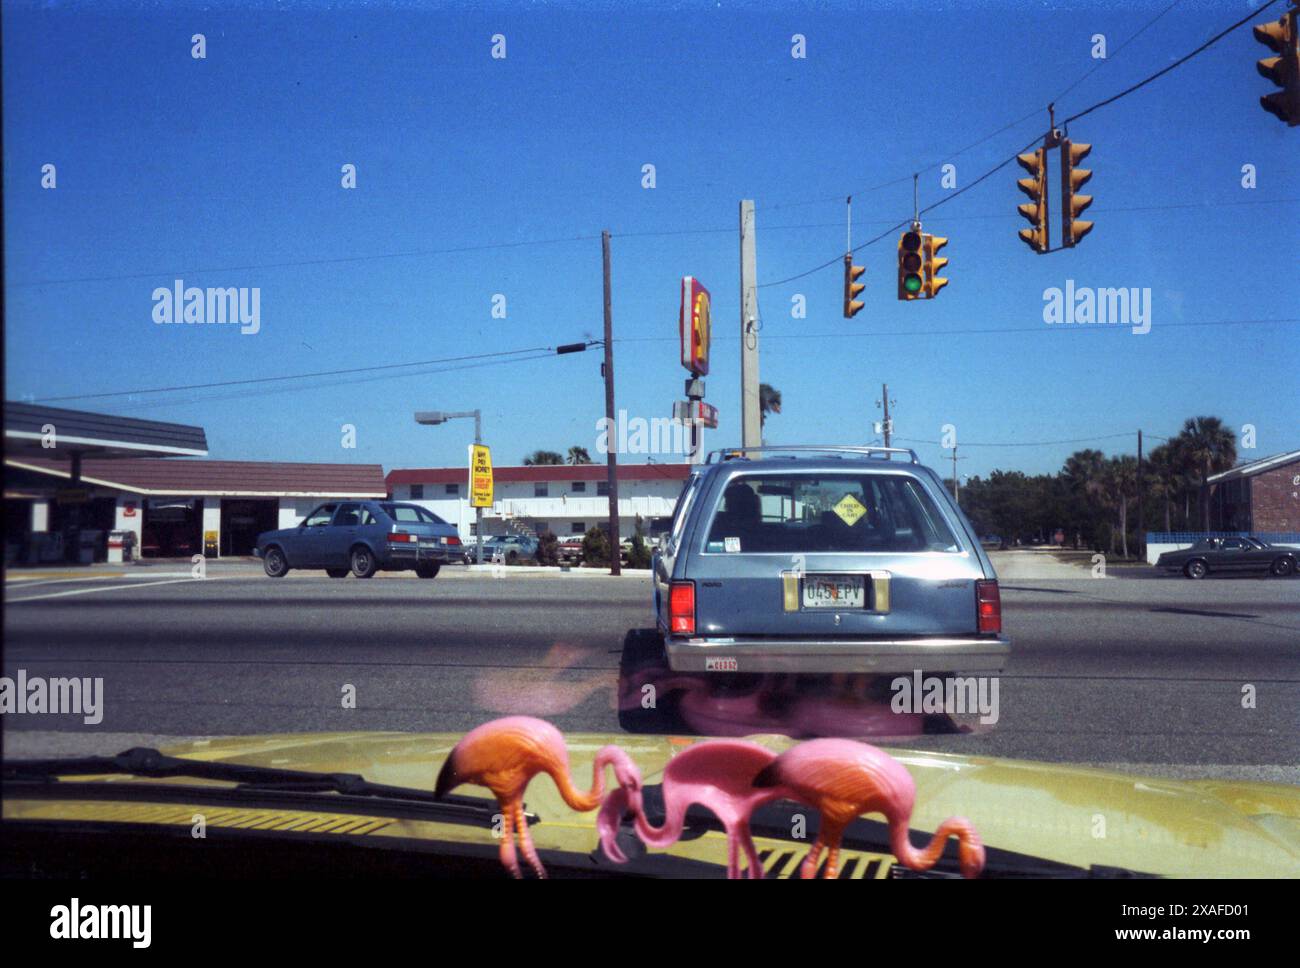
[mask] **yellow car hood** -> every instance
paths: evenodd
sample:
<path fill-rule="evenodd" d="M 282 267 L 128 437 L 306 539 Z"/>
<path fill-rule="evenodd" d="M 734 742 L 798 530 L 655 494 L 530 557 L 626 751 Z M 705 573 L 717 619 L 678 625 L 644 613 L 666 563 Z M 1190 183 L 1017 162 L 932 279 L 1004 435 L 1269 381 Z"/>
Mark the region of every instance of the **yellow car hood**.
<path fill-rule="evenodd" d="M 1057 764 L 890 749 L 912 774 L 918 789 L 911 830 L 931 832 L 948 816 L 967 816 L 988 846 L 1084 868 L 1099 865 L 1173 877 L 1300 877 L 1300 788 L 1252 782 L 1166 780 Z M 461 734 L 360 733 L 275 735 L 198 741 L 164 749 L 169 755 L 289 769 L 361 774 L 371 782 L 431 790 L 441 765 Z M 193 809 L 124 802 L 25 799 L 11 788 L 3 806 L 8 819 L 110 820 L 189 824 Z M 605 744 L 619 745 L 638 763 L 647 785 L 657 783 L 666 760 L 698 740 L 684 737 L 566 734 L 574 784 L 590 788 L 594 755 Z M 526 791 L 527 809 L 542 818 L 531 830 L 538 848 L 588 852 L 596 848 L 595 813 L 577 813 L 564 804 L 549 777 L 537 776 Z M 340 815 L 339 832 L 429 838 L 495 845 L 491 829 L 452 824 L 384 818 L 379 804 L 373 818 Z M 807 847 L 798 842 L 755 838 L 770 872 L 790 876 Z M 281 825 L 285 810 L 206 810 L 209 824 L 252 827 Z M 726 866 L 726 844 L 723 835 L 710 833 L 672 848 L 669 853 Z M 885 876 L 892 861 L 885 855 L 860 855 L 879 863 L 857 865 L 858 876 Z M 779 753 L 795 742 L 785 737 L 750 737 Z M 159 781 L 115 775 L 101 778 L 108 785 Z M 455 793 L 489 797 L 484 789 L 466 785 Z M 166 782 L 205 785 L 210 781 L 176 778 Z M 321 813 L 329 813 L 328 797 L 322 797 Z"/>

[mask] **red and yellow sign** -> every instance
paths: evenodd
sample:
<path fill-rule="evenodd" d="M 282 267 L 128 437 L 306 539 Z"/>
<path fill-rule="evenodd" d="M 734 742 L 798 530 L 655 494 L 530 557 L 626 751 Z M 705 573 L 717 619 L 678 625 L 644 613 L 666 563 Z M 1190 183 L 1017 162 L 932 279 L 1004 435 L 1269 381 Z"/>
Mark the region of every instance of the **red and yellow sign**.
<path fill-rule="evenodd" d="M 683 366 L 697 376 L 707 375 L 709 371 L 709 354 L 711 335 L 711 303 L 709 291 L 694 278 L 687 276 L 682 278 L 679 317 L 679 329 L 681 344 L 681 361 Z"/>
<path fill-rule="evenodd" d="M 489 446 L 476 444 L 470 446 L 470 466 L 471 508 L 491 507 L 493 500 L 493 475 Z"/>

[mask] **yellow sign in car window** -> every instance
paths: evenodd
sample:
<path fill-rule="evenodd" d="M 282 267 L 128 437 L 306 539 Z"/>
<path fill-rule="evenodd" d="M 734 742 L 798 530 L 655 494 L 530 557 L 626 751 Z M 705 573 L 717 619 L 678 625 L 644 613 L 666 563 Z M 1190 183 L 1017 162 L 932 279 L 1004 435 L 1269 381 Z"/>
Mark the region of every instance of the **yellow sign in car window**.
<path fill-rule="evenodd" d="M 867 513 L 866 507 L 851 494 L 846 494 L 832 509 L 847 525 L 852 526 Z"/>
<path fill-rule="evenodd" d="M 471 446 L 470 465 L 471 489 L 471 507 L 490 507 L 493 502 L 493 476 L 489 446 L 476 444 Z"/>

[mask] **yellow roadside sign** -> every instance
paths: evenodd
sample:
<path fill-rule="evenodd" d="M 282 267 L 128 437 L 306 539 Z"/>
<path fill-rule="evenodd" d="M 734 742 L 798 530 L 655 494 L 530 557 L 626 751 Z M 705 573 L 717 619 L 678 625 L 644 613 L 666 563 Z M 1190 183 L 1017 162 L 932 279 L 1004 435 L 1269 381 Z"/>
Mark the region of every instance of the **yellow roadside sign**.
<path fill-rule="evenodd" d="M 471 506 L 476 508 L 491 507 L 493 500 L 493 476 L 489 446 L 475 444 L 470 447 Z"/>

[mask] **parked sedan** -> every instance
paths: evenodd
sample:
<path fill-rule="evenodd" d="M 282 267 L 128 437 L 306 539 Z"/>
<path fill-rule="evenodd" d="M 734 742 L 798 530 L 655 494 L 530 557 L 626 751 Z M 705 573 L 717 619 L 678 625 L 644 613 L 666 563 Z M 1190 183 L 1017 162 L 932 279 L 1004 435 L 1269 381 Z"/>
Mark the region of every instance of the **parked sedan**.
<path fill-rule="evenodd" d="M 1297 551 L 1291 548 L 1271 545 L 1253 536 L 1238 537 L 1209 537 L 1200 539 L 1191 548 L 1160 554 L 1155 566 L 1169 573 L 1181 573 L 1191 579 L 1200 579 L 1211 573 L 1222 574 L 1266 573 L 1279 577 L 1293 575 L 1297 569 Z"/>
<path fill-rule="evenodd" d="M 746 447 L 757 459 L 717 451 L 689 478 L 678 501 L 670 532 L 653 557 L 655 609 L 667 666 L 674 672 L 777 673 L 809 674 L 1000 671 L 1008 657 L 1010 641 L 1003 635 L 997 576 L 974 531 L 937 476 L 907 450 L 855 447 Z"/>
<path fill-rule="evenodd" d="M 536 556 L 538 542 L 536 538 L 520 535 L 500 535 L 489 538 L 484 541 L 484 561 L 495 559 L 498 555 L 505 562 L 513 564 L 522 559 L 530 559 Z"/>
<path fill-rule="evenodd" d="M 259 534 L 253 553 L 262 559 L 267 576 L 282 578 L 293 568 L 324 569 L 331 578 L 345 578 L 350 570 L 357 578 L 370 578 L 379 570 L 414 570 L 422 578 L 435 578 L 441 566 L 463 550 L 456 528 L 419 505 L 390 502 L 329 502 L 314 509 L 297 527 Z"/>

